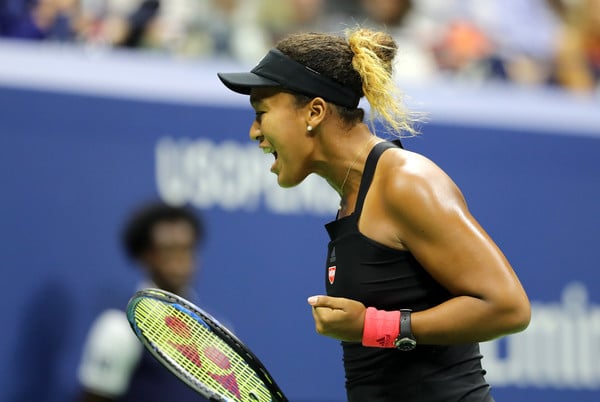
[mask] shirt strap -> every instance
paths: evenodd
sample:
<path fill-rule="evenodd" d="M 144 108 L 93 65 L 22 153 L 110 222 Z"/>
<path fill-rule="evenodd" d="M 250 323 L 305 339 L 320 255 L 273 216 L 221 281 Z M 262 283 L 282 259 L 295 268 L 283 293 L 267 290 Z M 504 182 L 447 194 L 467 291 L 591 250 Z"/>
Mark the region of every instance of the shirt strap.
<path fill-rule="evenodd" d="M 361 180 L 354 213 L 358 218 L 362 211 L 364 201 L 369 188 L 373 179 L 378 160 L 385 150 L 392 148 L 403 148 L 400 140 L 396 140 L 392 141 L 381 142 L 375 145 L 368 155 Z"/>

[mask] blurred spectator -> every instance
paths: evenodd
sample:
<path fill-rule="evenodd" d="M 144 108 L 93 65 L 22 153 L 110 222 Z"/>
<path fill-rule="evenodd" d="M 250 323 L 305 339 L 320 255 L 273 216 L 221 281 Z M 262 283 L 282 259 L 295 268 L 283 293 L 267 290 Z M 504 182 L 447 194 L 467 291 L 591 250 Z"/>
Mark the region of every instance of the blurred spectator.
<path fill-rule="evenodd" d="M 82 11 L 85 27 L 82 31 L 82 40 L 89 44 L 136 48 L 180 56 L 202 57 L 217 56 L 236 57 L 231 45 L 231 39 L 235 32 L 235 18 L 240 2 L 239 0 L 170 0 L 166 1 L 154 0 L 83 0 Z"/>
<path fill-rule="evenodd" d="M 200 2 L 196 0 L 170 0 L 161 2 L 161 9 L 154 24 L 151 28 L 150 41 L 152 47 L 165 50 L 174 54 L 182 56 L 201 57 L 211 56 L 216 57 L 235 57 L 231 44 L 231 38 L 235 31 L 234 21 L 239 5 L 239 0 L 210 0 Z"/>
<path fill-rule="evenodd" d="M 464 19 L 458 19 L 447 24 L 443 33 L 433 45 L 432 48 L 439 70 L 445 72 L 449 72 L 452 76 L 459 77 L 465 77 L 471 80 L 481 80 L 487 78 L 488 73 L 487 62 L 492 56 L 493 52 L 493 48 L 491 40 L 479 26 L 471 21 Z"/>
<path fill-rule="evenodd" d="M 2 0 L 0 4 L 0 35 L 12 38 L 37 40 L 50 39 L 61 41 L 71 41 L 76 37 L 79 9 L 78 0 Z"/>
<path fill-rule="evenodd" d="M 558 40 L 559 44 L 556 55 L 555 79 L 558 84 L 569 90 L 580 93 L 589 93 L 600 88 L 600 0 L 573 0 L 565 3 L 566 7 L 563 9 L 564 25 Z"/>
<path fill-rule="evenodd" d="M 291 32 L 305 32 L 316 31 L 324 28 L 325 23 L 325 5 L 323 0 L 290 0 L 286 1 L 270 0 L 262 0 L 259 5 L 258 18 L 259 23 L 269 34 L 269 40 L 272 45 L 284 36 Z"/>
<path fill-rule="evenodd" d="M 438 31 L 434 49 L 440 69 L 474 80 L 482 80 L 497 79 L 511 81 L 519 84 L 536 85 L 545 84 L 548 80 L 555 45 L 554 41 L 560 22 L 549 0 L 450 0 L 443 2 L 432 0 L 422 0 L 421 6 L 428 15 L 442 27 Z"/>
<path fill-rule="evenodd" d="M 161 7 L 160 0 L 81 0 L 81 22 L 79 26 L 79 41 L 92 45 L 137 48 L 147 47 L 148 38 L 151 27 L 157 16 Z"/>
<path fill-rule="evenodd" d="M 143 0 L 136 10 L 130 15 L 127 21 L 127 29 L 125 35 L 118 44 L 118 45 L 126 47 L 140 47 L 148 29 L 152 22 L 156 17 L 159 11 L 160 2 L 157 0 Z"/>
<path fill-rule="evenodd" d="M 355 25 L 349 13 L 357 10 L 355 2 L 346 0 L 252 0 L 244 2 L 243 13 L 247 19 L 246 27 L 253 27 L 255 36 L 247 36 L 243 29 L 237 31 L 244 34 L 239 37 L 237 43 L 240 48 L 237 53 L 243 61 L 255 63 L 259 59 L 282 38 L 290 33 L 297 32 L 342 32 L 345 28 Z M 252 52 L 243 52 L 241 48 L 252 47 Z"/>
<path fill-rule="evenodd" d="M 422 82 L 430 80 L 436 76 L 438 71 L 435 59 L 428 45 L 430 40 L 427 19 L 413 0 L 360 0 L 360 4 L 365 20 L 363 25 L 368 25 L 377 30 L 385 31 L 392 35 L 398 46 L 398 55 L 396 59 L 395 74 L 397 79 L 410 82 Z"/>
<path fill-rule="evenodd" d="M 136 338 L 130 327 L 124 311 L 111 309 L 102 313 L 94 322 L 88 334 L 79 369 L 79 378 L 82 389 L 80 400 L 88 402 L 113 401 L 202 401 L 201 397 L 155 360 Z M 189 209 L 169 206 L 158 202 L 145 205 L 133 213 L 125 225 L 122 240 L 125 251 L 140 267 L 145 278 L 139 288 L 157 287 L 195 300 L 191 285 L 196 270 L 198 245 L 202 242 L 204 234 L 202 220 Z"/>
<path fill-rule="evenodd" d="M 362 25 L 389 32 L 399 45 L 395 71 L 397 79 L 410 83 L 424 83 L 441 78 L 478 83 L 493 80 L 531 86 L 553 84 L 581 92 L 588 92 L 597 87 L 600 61 L 598 39 L 599 22 L 597 0 L 268 0 L 0 0 L 0 36 L 38 40 L 55 40 L 115 48 L 141 49 L 179 57 L 196 58 L 223 58 L 253 65 L 282 37 L 292 32 L 313 31 L 342 33 L 346 28 Z"/>

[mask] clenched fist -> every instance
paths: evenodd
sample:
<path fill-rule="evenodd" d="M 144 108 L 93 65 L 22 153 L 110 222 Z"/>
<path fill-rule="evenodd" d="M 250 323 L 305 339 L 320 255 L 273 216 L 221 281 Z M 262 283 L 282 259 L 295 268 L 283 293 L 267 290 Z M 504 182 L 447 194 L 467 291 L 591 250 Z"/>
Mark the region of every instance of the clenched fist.
<path fill-rule="evenodd" d="M 361 342 L 363 332 L 364 320 L 366 309 L 362 303 L 354 300 L 344 298 L 332 297 L 320 295 L 308 297 L 308 302 L 312 307 L 312 311 L 316 329 L 319 334 L 344 341 L 355 342 Z"/>

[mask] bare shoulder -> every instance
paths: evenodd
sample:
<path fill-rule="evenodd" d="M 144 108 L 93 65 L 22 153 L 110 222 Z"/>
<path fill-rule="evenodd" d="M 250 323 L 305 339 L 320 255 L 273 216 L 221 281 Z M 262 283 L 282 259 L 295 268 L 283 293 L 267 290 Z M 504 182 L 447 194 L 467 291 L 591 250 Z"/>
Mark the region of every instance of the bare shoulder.
<path fill-rule="evenodd" d="M 410 151 L 398 149 L 383 154 L 380 161 L 381 165 L 378 174 L 379 179 L 382 186 L 384 198 L 394 205 L 401 205 L 408 206 L 416 202 L 422 208 L 432 203 L 439 207 L 441 205 L 452 205 L 456 203 L 464 203 L 464 199 L 457 185 L 435 162 L 423 155 Z"/>
<path fill-rule="evenodd" d="M 423 259 L 423 255 L 433 255 L 430 250 L 422 252 L 424 245 L 438 244 L 453 241 L 458 231 L 465 236 L 469 229 L 477 226 L 469 211 L 461 191 L 452 179 L 436 163 L 424 156 L 407 150 L 394 150 L 383 154 L 378 166 L 377 187 L 378 203 L 386 220 L 394 229 L 396 237 L 401 244 Z"/>

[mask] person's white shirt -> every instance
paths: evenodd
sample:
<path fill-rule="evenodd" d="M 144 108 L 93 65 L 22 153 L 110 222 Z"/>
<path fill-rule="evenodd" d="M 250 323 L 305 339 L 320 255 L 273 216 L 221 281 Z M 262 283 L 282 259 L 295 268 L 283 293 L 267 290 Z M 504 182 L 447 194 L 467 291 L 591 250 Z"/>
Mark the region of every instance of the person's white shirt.
<path fill-rule="evenodd" d="M 132 331 L 126 316 L 125 312 L 115 309 L 110 309 L 103 312 L 94 322 L 89 331 L 85 344 L 78 372 L 78 376 L 81 386 L 89 392 L 106 397 L 115 398 L 123 395 L 127 390 L 132 376 L 142 357 L 143 346 Z"/>

